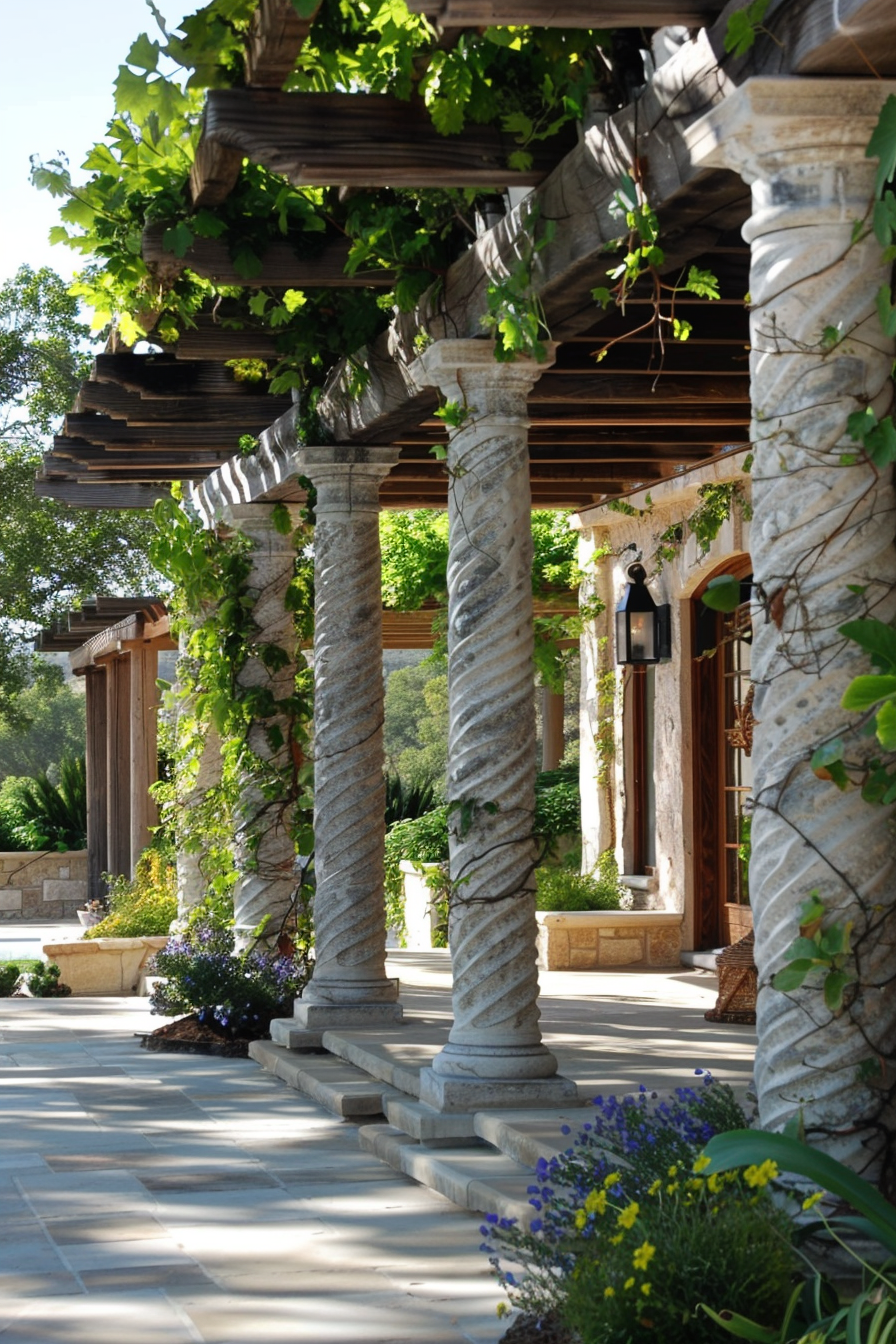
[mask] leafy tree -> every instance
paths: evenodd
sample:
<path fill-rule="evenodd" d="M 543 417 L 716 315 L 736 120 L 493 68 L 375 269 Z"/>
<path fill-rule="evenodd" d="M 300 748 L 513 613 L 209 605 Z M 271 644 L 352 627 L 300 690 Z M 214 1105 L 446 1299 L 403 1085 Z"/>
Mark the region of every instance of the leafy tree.
<path fill-rule="evenodd" d="M 385 699 L 385 751 L 388 769 L 409 785 L 432 784 L 439 798 L 444 797 L 448 727 L 448 683 L 444 658 L 429 658 L 417 665 L 392 671 L 387 683 Z"/>
<path fill-rule="evenodd" d="M 0 780 L 9 776 L 35 775 L 43 769 L 54 778 L 62 757 L 83 755 L 85 747 L 85 697 L 63 681 L 61 669 L 45 662 L 36 680 L 22 691 L 15 701 L 16 721 L 13 725 L 7 718 L 0 718 Z"/>
<path fill-rule="evenodd" d="M 93 592 L 158 590 L 159 579 L 144 556 L 152 527 L 150 515 L 141 511 L 70 511 L 60 504 L 35 496 L 34 479 L 50 432 L 73 401 L 89 360 L 84 348 L 87 329 L 79 318 L 77 304 L 60 278 L 47 267 L 37 271 L 25 266 L 0 287 L 0 594 L 0 721 L 21 726 L 28 721 L 28 706 L 21 713 L 16 698 L 36 675 L 36 663 L 27 644 L 37 628 Z"/>

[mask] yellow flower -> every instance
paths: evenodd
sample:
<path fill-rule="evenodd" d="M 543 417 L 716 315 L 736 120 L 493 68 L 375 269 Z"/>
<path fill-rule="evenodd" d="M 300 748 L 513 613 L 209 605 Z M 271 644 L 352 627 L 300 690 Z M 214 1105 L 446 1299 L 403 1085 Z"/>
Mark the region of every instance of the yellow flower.
<path fill-rule="evenodd" d="M 615 1296 L 615 1289 L 611 1286 L 607 1286 L 604 1290 L 604 1298 L 611 1298 Z"/>
<path fill-rule="evenodd" d="M 651 1185 L 648 1190 L 648 1196 L 656 1196 L 662 1188 L 662 1180 L 657 1178 Z"/>
<path fill-rule="evenodd" d="M 587 1214 L 584 1209 L 578 1209 L 575 1215 L 575 1224 L 577 1229 L 580 1230 L 584 1228 L 587 1221 Z"/>
<path fill-rule="evenodd" d="M 640 1292 L 644 1295 L 649 1296 L 651 1290 L 651 1286 L 649 1282 L 644 1282 L 641 1286 Z"/>
<path fill-rule="evenodd" d="M 605 1190 L 594 1190 L 589 1193 L 584 1202 L 584 1208 L 587 1214 L 596 1213 L 602 1215 L 605 1213 L 607 1204 L 607 1194 Z"/>
<path fill-rule="evenodd" d="M 752 1165 L 747 1167 L 744 1173 L 744 1179 L 751 1188 L 761 1188 L 767 1185 L 769 1181 L 778 1177 L 779 1171 L 777 1164 L 772 1159 L 767 1159 L 760 1166 Z"/>
<path fill-rule="evenodd" d="M 702 1179 L 698 1177 L 692 1177 L 685 1184 L 685 1189 L 688 1191 L 695 1192 L 700 1190 L 704 1183 Z"/>
<path fill-rule="evenodd" d="M 694 1173 L 699 1174 L 711 1163 L 711 1158 L 704 1152 L 698 1156 L 693 1165 L 692 1169 Z"/>
<path fill-rule="evenodd" d="M 635 1279 L 632 1275 L 632 1277 L 627 1278 L 624 1284 L 624 1289 L 627 1291 L 634 1287 L 635 1283 Z"/>
<path fill-rule="evenodd" d="M 620 1244 L 624 1238 L 624 1233 L 619 1233 L 609 1239 L 611 1245 L 615 1246 Z"/>
<path fill-rule="evenodd" d="M 802 1201 L 802 1208 L 804 1211 L 812 1208 L 816 1204 L 824 1198 L 824 1191 L 819 1190 L 815 1192 Z"/>
<path fill-rule="evenodd" d="M 639 1211 L 639 1206 L 636 1201 L 632 1201 L 628 1206 L 619 1213 L 617 1220 L 617 1225 L 627 1229 L 631 1229 L 637 1218 Z"/>
<path fill-rule="evenodd" d="M 509 1313 L 509 1306 L 503 1301 L 499 1301 L 496 1307 L 496 1314 L 498 1318 L 502 1318 Z"/>
<path fill-rule="evenodd" d="M 671 1195 L 675 1193 L 679 1188 L 679 1182 L 671 1182 L 666 1188 L 667 1194 Z"/>
<path fill-rule="evenodd" d="M 605 1178 L 603 1184 L 605 1189 L 609 1189 L 619 1183 L 620 1179 L 620 1173 L 615 1171 L 608 1174 Z"/>
<path fill-rule="evenodd" d="M 707 1184 L 709 1191 L 713 1194 L 718 1194 L 723 1187 L 723 1181 L 719 1173 L 712 1173 L 707 1179 Z"/>
<path fill-rule="evenodd" d="M 634 1268 L 640 1270 L 646 1270 L 656 1251 L 655 1246 L 645 1240 L 639 1248 L 634 1252 L 633 1261 Z"/>
<path fill-rule="evenodd" d="M 679 1169 L 676 1163 L 669 1168 L 667 1173 L 668 1177 L 673 1178 L 678 1174 Z"/>

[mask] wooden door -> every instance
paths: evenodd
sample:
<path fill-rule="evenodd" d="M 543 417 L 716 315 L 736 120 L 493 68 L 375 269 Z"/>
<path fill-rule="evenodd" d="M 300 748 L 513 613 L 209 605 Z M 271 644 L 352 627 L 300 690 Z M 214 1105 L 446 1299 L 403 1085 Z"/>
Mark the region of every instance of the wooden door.
<path fill-rule="evenodd" d="M 751 630 L 749 599 L 750 574 L 740 576 L 742 604 L 730 615 L 710 611 L 696 596 L 693 614 L 693 726 L 695 906 L 695 946 L 704 949 L 726 946 L 744 936 L 751 926 L 748 883 L 748 866 L 752 772 L 749 707 Z M 737 572 L 728 564 L 726 572 Z"/>

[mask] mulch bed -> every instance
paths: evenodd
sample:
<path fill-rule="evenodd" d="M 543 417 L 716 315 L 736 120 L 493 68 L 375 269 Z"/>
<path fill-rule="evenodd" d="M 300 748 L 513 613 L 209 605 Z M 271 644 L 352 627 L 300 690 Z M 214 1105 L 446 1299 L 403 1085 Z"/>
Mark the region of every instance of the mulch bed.
<path fill-rule="evenodd" d="M 569 1333 L 555 1316 L 549 1316 L 540 1319 L 530 1315 L 523 1315 L 516 1318 L 501 1338 L 498 1344 L 575 1344 L 574 1336 Z"/>
<path fill-rule="evenodd" d="M 267 1035 L 234 1035 L 214 1022 L 201 1023 L 195 1013 L 160 1027 L 150 1033 L 141 1036 L 141 1047 L 150 1051 L 199 1054 L 221 1057 L 248 1057 L 248 1046 L 253 1039 L 267 1039 Z"/>

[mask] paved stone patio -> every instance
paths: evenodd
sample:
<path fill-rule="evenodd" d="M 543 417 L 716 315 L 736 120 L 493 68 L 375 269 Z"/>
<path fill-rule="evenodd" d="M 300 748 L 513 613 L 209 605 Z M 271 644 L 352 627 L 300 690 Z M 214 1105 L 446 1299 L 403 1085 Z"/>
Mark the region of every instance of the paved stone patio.
<path fill-rule="evenodd" d="M 392 1171 L 358 1146 L 357 1131 L 248 1061 L 144 1052 L 134 1034 L 158 1026 L 141 999 L 82 998 L 65 1000 L 5 1000 L 0 1007 L 0 1341 L 4 1344 L 286 1344 L 495 1344 L 504 1328 L 494 1313 L 500 1294 L 478 1249 L 480 1218 Z M 701 1012 L 714 1001 L 714 978 L 689 975 L 547 975 L 542 1003 L 545 1031 L 564 1068 L 608 1091 L 648 1082 L 670 1086 L 699 1063 L 742 1084 L 749 1075 L 753 1033 L 747 1028 L 707 1028 Z M 391 958 L 391 972 L 402 977 L 408 1011 L 447 1021 L 447 961 L 444 955 L 400 953 Z"/>

